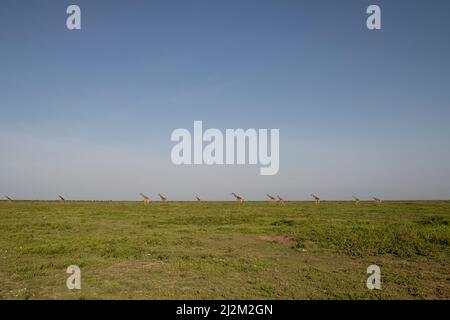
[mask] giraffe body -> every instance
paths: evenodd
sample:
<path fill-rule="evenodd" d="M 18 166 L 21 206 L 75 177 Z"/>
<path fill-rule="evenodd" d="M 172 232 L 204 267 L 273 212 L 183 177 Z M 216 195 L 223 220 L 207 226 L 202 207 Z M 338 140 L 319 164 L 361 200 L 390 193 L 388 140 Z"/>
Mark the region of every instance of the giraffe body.
<path fill-rule="evenodd" d="M 140 193 L 140 195 L 143 199 L 144 204 L 147 205 L 151 202 L 151 199 L 147 196 L 142 193 Z"/>
<path fill-rule="evenodd" d="M 321 199 L 317 196 L 313 194 L 310 195 L 314 198 L 316 204 L 320 204 Z"/>
<path fill-rule="evenodd" d="M 379 205 L 380 203 L 381 205 L 381 201 L 382 202 L 380 198 L 374 197 L 373 198 L 374 202 Z"/>
<path fill-rule="evenodd" d="M 273 204 L 277 202 L 277 199 L 271 195 L 270 194 L 266 194 L 268 198 L 269 198 L 271 203 Z"/>
<path fill-rule="evenodd" d="M 244 201 L 242 197 L 241 197 L 235 193 L 233 193 L 235 192 L 231 193 L 235 198 L 237 202 L 242 203 L 244 202 L 242 201 Z"/>
<path fill-rule="evenodd" d="M 278 201 L 282 207 L 283 205 L 284 207 L 284 199 L 278 195 L 277 194 Z"/>

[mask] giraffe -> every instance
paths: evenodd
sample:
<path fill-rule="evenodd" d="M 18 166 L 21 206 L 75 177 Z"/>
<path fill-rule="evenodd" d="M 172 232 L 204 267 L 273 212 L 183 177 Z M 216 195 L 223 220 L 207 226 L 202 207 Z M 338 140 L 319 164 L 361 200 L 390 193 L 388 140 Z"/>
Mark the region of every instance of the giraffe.
<path fill-rule="evenodd" d="M 66 201 L 65 198 L 60 195 L 58 195 L 58 197 L 61 202 L 65 202 Z"/>
<path fill-rule="evenodd" d="M 313 194 L 310 195 L 314 198 L 316 204 L 319 204 L 321 200 L 319 197 Z"/>
<path fill-rule="evenodd" d="M 353 201 L 355 205 L 359 205 L 360 203 L 360 199 L 357 197 L 355 196 L 351 196 L 353 197 Z"/>
<path fill-rule="evenodd" d="M 276 203 L 277 199 L 271 195 L 270 194 L 266 194 L 268 198 L 269 198 L 271 203 L 273 204 Z"/>
<path fill-rule="evenodd" d="M 140 195 L 143 199 L 145 205 L 149 204 L 151 201 L 151 199 L 147 196 L 142 193 L 140 193 Z"/>
<path fill-rule="evenodd" d="M 166 202 L 169 200 L 167 198 L 160 194 L 158 194 L 162 202 Z"/>
<path fill-rule="evenodd" d="M 382 202 L 380 198 L 374 197 L 373 198 L 374 202 L 379 205 L 380 203 L 381 205 L 381 201 Z"/>
<path fill-rule="evenodd" d="M 203 201 L 197 196 L 195 196 L 196 200 L 199 202 Z"/>
<path fill-rule="evenodd" d="M 244 200 L 242 200 L 244 199 L 235 193 L 233 191 L 231 194 L 234 196 L 237 202 L 243 203 Z"/>
<path fill-rule="evenodd" d="M 281 206 L 284 206 L 284 199 L 278 195 L 277 196 L 278 200 Z"/>
<path fill-rule="evenodd" d="M 12 202 L 12 199 L 10 197 L 6 196 L 3 197 L 9 202 Z"/>

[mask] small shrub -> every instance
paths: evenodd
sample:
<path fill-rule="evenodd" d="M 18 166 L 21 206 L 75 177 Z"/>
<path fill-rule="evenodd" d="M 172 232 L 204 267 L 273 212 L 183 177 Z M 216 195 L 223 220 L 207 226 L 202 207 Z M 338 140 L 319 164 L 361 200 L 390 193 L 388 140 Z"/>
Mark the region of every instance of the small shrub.
<path fill-rule="evenodd" d="M 271 224 L 271 225 L 276 226 L 294 226 L 296 224 L 294 220 L 281 219 L 281 220 L 276 221 Z"/>

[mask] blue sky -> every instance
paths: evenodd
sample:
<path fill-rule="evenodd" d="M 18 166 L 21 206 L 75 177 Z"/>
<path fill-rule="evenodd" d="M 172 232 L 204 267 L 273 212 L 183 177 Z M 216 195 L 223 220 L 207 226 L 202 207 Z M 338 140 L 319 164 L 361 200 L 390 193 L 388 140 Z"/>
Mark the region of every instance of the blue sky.
<path fill-rule="evenodd" d="M 249 199 L 261 199 L 267 193 L 279 194 L 288 199 L 307 199 L 310 193 L 317 193 L 325 199 L 348 199 L 354 194 L 362 198 L 380 197 L 386 199 L 448 199 L 450 195 L 450 30 L 448 1 L 368 1 L 360 0 L 326 1 L 300 0 L 256 1 L 242 0 L 216 1 L 31 1 L 3 0 L 0 7 L 0 193 L 22 199 L 53 199 L 60 193 L 71 199 L 137 200 L 139 191 L 154 196 L 160 192 L 173 199 L 191 200 L 195 194 L 211 200 L 229 199 L 232 190 Z M 259 176 L 259 166 L 174 166 L 170 159 L 172 131 L 177 128 L 192 128 L 193 120 L 202 120 L 205 128 L 280 128 L 280 172 L 274 176 Z M 369 4 L 379 4 L 382 10 L 382 31 L 370 31 L 365 27 L 366 9 Z M 77 3 L 82 9 L 82 31 L 66 30 L 66 7 Z"/>

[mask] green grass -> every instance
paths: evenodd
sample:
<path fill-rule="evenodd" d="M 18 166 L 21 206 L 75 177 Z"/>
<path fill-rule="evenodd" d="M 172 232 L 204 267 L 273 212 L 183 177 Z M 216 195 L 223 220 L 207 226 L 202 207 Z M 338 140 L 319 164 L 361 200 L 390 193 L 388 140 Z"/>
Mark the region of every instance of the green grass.
<path fill-rule="evenodd" d="M 9 202 L 0 201 L 0 298 L 7 299 L 450 299 L 450 201 L 385 202 L 379 206 L 369 202 L 356 206 L 349 202 L 324 202 L 319 205 L 308 202 L 289 202 L 283 207 L 265 202 L 249 202 L 242 205 L 230 202 L 191 202 L 152 203 L 148 206 L 133 202 Z M 372 264 L 380 265 L 382 274 L 382 290 L 369 291 L 366 287 L 366 268 Z M 82 290 L 68 290 L 66 286 L 66 268 L 73 263 L 81 268 Z"/>

